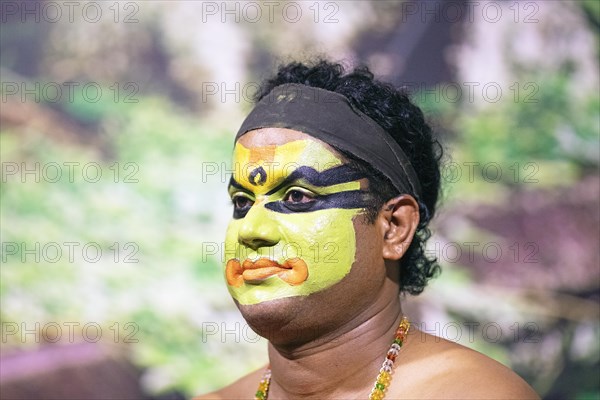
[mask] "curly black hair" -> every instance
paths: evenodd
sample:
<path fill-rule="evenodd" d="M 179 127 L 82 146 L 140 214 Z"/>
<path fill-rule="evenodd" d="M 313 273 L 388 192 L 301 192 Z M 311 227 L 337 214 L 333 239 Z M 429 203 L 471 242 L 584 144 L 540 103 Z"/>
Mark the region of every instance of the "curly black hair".
<path fill-rule="evenodd" d="M 347 72 L 342 64 L 320 59 L 310 63 L 292 62 L 280 66 L 274 76 L 263 81 L 252 99 L 257 103 L 275 87 L 287 83 L 297 83 L 320 88 L 342 94 L 356 107 L 375 121 L 389 133 L 399 144 L 412 163 L 422 187 L 422 194 L 419 199 L 420 221 L 412 242 L 401 261 L 400 291 L 414 295 L 421 293 L 429 280 L 441 271 L 436 258 L 429 258 L 425 252 L 425 245 L 431 234 L 428 226 L 435 213 L 440 189 L 440 162 L 443 151 L 439 141 L 433 137 L 432 131 L 419 107 L 412 103 L 407 92 L 375 79 L 367 66 L 361 66 Z M 348 159 L 349 165 L 365 174 L 369 182 L 369 188 L 375 200 L 366 210 L 369 222 L 373 223 L 382 206 L 389 200 L 399 195 L 389 179 L 369 164 L 347 152 L 336 149 Z"/>

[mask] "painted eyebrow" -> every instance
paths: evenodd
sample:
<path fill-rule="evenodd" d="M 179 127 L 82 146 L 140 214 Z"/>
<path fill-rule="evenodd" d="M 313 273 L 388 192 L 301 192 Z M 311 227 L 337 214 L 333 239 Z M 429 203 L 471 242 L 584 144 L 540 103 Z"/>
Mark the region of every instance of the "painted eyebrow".
<path fill-rule="evenodd" d="M 249 191 L 245 188 L 233 178 L 233 175 L 230 179 L 228 186 L 228 188 L 232 188 L 231 187 L 247 192 Z"/>
<path fill-rule="evenodd" d="M 296 181 L 303 180 L 314 186 L 321 187 L 330 186 L 355 181 L 359 179 L 364 178 L 363 174 L 344 164 L 321 172 L 316 171 L 313 167 L 303 166 L 295 170 L 282 181 L 273 189 L 266 193 L 268 195 L 275 193 L 284 187 Z"/>

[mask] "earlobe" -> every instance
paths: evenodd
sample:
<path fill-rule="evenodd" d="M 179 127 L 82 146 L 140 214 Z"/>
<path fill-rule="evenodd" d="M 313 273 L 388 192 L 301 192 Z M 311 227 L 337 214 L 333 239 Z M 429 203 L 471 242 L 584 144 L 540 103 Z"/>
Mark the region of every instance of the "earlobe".
<path fill-rule="evenodd" d="M 419 223 L 419 206 L 415 199 L 409 195 L 402 195 L 390 200 L 384 205 L 379 217 L 385 219 L 382 221 L 383 233 L 383 243 L 382 254 L 384 259 L 389 260 L 398 260 L 402 258 L 411 243 Z"/>

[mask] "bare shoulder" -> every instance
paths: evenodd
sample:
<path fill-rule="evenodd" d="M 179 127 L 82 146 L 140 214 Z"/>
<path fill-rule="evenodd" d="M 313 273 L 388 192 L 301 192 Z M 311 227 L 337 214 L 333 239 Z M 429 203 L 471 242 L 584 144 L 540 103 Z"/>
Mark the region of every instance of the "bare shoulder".
<path fill-rule="evenodd" d="M 403 382 L 411 382 L 404 387 L 397 386 L 399 398 L 403 395 L 413 398 L 444 399 L 539 399 L 539 397 L 527 383 L 509 368 L 485 355 L 461 345 L 416 330 L 407 341 L 406 346 L 401 352 L 404 363 L 399 360 L 397 372 L 406 378 Z"/>
<path fill-rule="evenodd" d="M 261 379 L 264 372 L 265 366 L 243 377 L 226 387 L 217 391 L 195 397 L 191 400 L 224 400 L 253 399 L 259 382 Z"/>

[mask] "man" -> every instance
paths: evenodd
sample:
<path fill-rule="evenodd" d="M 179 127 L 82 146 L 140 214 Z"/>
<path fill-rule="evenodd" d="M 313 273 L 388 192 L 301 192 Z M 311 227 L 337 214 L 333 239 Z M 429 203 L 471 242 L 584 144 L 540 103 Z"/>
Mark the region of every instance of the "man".
<path fill-rule="evenodd" d="M 439 160 L 442 152 L 419 110 L 404 93 L 376 80 L 365 67 L 345 74 L 341 65 L 322 61 L 312 65 L 293 63 L 281 67 L 275 77 L 267 81 L 257 96 L 258 103 L 238 131 L 234 153 L 234 172 L 228 187 L 234 209 L 225 242 L 225 275 L 228 289 L 249 326 L 269 341 L 269 364 L 223 389 L 200 398 L 327 399 L 538 398 L 531 388 L 513 372 L 482 354 L 410 328 L 401 308 L 400 293 L 418 294 L 440 267 L 424 254 L 425 242 L 429 236 L 428 223 L 434 214 L 440 186 Z"/>

